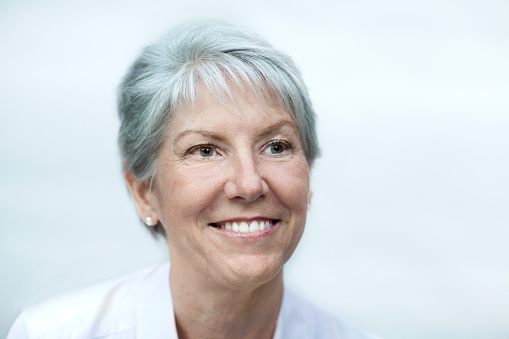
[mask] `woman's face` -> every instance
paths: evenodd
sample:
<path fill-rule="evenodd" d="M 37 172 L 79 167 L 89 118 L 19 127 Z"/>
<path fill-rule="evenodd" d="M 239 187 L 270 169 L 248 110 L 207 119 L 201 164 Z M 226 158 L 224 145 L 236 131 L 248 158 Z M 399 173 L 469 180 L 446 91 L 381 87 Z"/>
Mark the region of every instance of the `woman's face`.
<path fill-rule="evenodd" d="M 260 103 L 250 90 L 245 95 L 238 89 L 233 91 L 236 102 L 219 103 L 205 87 L 200 87 L 195 105 L 191 108 L 180 111 L 174 117 L 159 156 L 157 170 L 150 194 L 153 217 L 159 218 L 166 231 L 172 265 L 181 270 L 192 271 L 234 286 L 257 285 L 268 281 L 277 275 L 296 247 L 304 230 L 307 207 L 310 195 L 309 184 L 309 169 L 300 140 L 298 131 L 291 117 L 275 103 Z"/>

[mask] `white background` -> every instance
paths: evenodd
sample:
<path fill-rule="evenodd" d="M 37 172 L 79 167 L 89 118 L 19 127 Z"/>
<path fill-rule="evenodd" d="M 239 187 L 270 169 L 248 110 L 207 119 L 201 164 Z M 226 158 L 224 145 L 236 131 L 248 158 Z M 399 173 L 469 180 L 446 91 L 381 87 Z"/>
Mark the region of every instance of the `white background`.
<path fill-rule="evenodd" d="M 0 8 L 0 337 L 4 337 L 15 316 L 24 308 L 44 298 L 166 260 L 165 244 L 156 244 L 140 224 L 121 178 L 116 144 L 117 122 L 115 107 L 116 85 L 141 48 L 178 23 L 198 18 L 218 18 L 253 29 L 294 58 L 301 69 L 319 117 L 318 128 L 323 155 L 314 168 L 312 182 L 314 195 L 304 239 L 286 269 L 286 281 L 319 305 L 385 337 L 399 339 L 508 339 L 509 331 L 509 1 L 497 1 L 327 1 L 323 2 L 273 1 L 176 4 L 170 1 L 1 1 Z"/>

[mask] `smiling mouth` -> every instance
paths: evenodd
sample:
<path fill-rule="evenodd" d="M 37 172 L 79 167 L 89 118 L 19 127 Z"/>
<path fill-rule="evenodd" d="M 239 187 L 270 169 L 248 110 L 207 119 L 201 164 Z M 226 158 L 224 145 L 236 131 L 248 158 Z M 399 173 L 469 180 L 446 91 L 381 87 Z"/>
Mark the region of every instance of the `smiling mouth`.
<path fill-rule="evenodd" d="M 209 224 L 209 225 L 220 229 L 237 233 L 250 233 L 254 232 L 263 231 L 274 226 L 280 220 L 274 219 L 267 220 L 266 218 L 262 220 L 258 220 L 246 221 L 242 220 L 236 221 L 229 221 L 225 222 L 213 223 Z"/>

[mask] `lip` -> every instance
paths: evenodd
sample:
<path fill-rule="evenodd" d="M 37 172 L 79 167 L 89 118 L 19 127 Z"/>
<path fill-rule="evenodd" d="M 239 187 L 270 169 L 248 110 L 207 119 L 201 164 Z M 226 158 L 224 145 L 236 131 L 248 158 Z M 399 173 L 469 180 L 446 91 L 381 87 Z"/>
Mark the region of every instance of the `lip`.
<path fill-rule="evenodd" d="M 241 221 L 264 220 L 277 220 L 272 226 L 263 230 L 258 231 L 254 232 L 247 232 L 245 233 L 241 232 L 237 232 L 223 229 L 210 225 L 212 224 L 207 225 L 213 230 L 224 236 L 237 240 L 258 240 L 269 237 L 280 225 L 280 220 L 276 219 L 262 218 L 248 218 L 250 219 L 242 218 L 237 218 L 221 221 L 222 222 Z"/>

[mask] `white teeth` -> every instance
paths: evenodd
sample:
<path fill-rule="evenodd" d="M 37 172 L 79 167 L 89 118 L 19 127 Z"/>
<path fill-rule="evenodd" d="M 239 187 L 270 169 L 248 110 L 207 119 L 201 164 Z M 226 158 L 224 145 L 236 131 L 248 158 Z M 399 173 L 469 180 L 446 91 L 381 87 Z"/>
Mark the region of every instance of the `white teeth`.
<path fill-rule="evenodd" d="M 249 232 L 249 227 L 247 223 L 248 222 L 243 221 L 241 223 L 240 221 L 239 227 L 239 231 L 245 233 Z"/>
<path fill-rule="evenodd" d="M 246 233 L 262 231 L 273 226 L 272 221 L 266 220 L 254 220 L 250 222 L 245 221 L 231 222 L 225 222 L 224 224 L 216 225 L 221 229 L 236 232 Z"/>
<path fill-rule="evenodd" d="M 250 225 L 249 226 L 249 232 L 255 232 L 260 230 L 260 229 L 259 225 L 257 221 L 252 221 Z"/>

